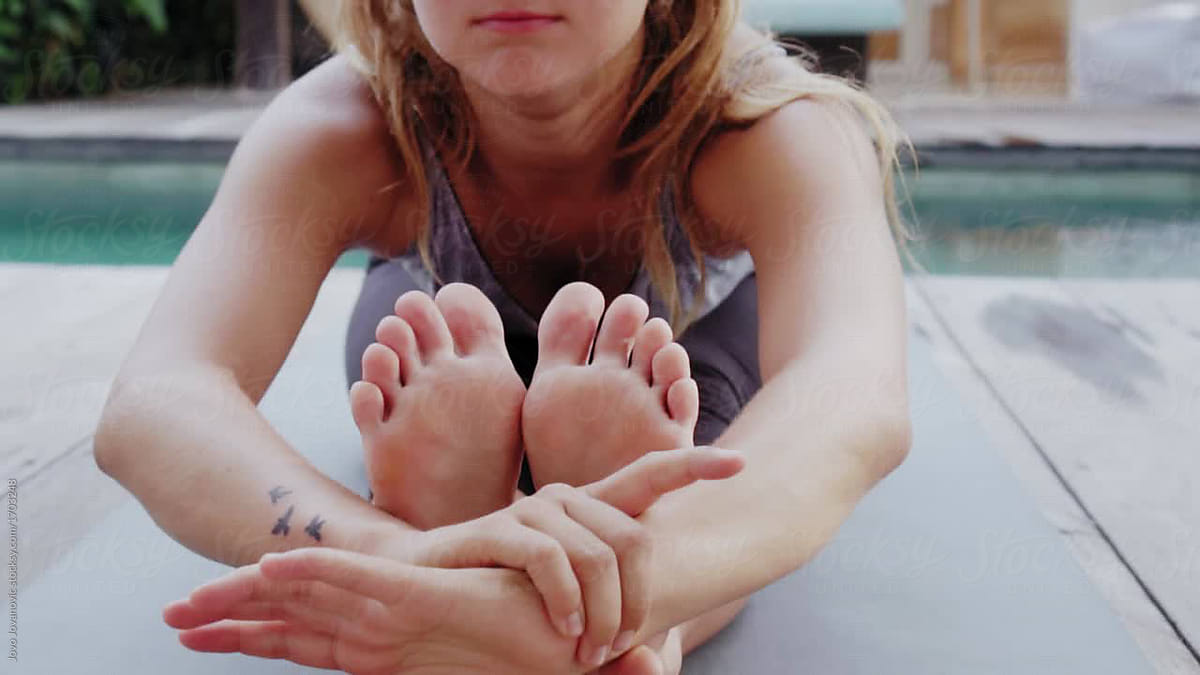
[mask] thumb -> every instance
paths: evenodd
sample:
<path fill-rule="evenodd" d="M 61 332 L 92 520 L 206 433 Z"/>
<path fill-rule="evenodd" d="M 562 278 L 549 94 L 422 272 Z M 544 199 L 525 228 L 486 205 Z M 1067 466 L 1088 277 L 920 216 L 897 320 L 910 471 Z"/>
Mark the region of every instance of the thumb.
<path fill-rule="evenodd" d="M 651 452 L 609 476 L 583 488 L 586 493 L 617 508 L 632 517 L 637 517 L 664 495 L 700 480 L 716 480 L 730 477 L 740 472 L 746 466 L 742 452 L 709 446 L 694 447 Z"/>
<path fill-rule="evenodd" d="M 641 645 L 625 653 L 619 658 L 607 664 L 597 671 L 598 675 L 665 675 L 661 658 L 654 650 L 645 645 Z"/>

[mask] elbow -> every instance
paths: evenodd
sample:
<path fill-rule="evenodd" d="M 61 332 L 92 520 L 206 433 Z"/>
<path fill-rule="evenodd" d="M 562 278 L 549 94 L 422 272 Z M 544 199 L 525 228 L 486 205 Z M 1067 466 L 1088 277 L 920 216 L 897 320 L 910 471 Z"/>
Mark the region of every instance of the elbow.
<path fill-rule="evenodd" d="M 98 469 L 128 488 L 154 470 L 147 467 L 156 463 L 162 453 L 169 453 L 176 429 L 196 425 L 196 421 L 182 420 L 175 415 L 204 408 L 210 410 L 216 409 L 232 395 L 243 399 L 244 395 L 230 371 L 204 366 L 152 372 L 152 368 L 143 365 L 137 371 L 119 373 L 110 389 L 93 436 L 93 457 Z"/>
<path fill-rule="evenodd" d="M 913 441 L 913 433 L 911 419 L 906 408 L 898 414 L 885 415 L 877 427 L 877 435 L 874 444 L 877 461 L 877 479 L 881 480 L 901 465 L 907 458 L 910 452 Z"/>
<path fill-rule="evenodd" d="M 93 436 L 93 458 L 99 470 L 110 477 L 119 481 L 119 470 L 122 445 L 120 441 L 119 426 L 114 419 L 119 416 L 112 411 L 112 404 L 108 403 L 105 407 Z"/>
<path fill-rule="evenodd" d="M 100 471 L 123 484 L 124 468 L 128 462 L 126 458 L 132 450 L 134 434 L 139 422 L 139 406 L 127 396 L 122 394 L 123 386 L 119 379 L 114 383 L 105 403 L 93 436 L 93 458 Z"/>
<path fill-rule="evenodd" d="M 911 448 L 913 437 L 911 421 L 906 414 L 897 414 L 891 411 L 874 416 L 874 422 L 856 424 L 851 444 L 861 469 L 865 487 L 869 489 L 895 471 L 907 458 Z"/>

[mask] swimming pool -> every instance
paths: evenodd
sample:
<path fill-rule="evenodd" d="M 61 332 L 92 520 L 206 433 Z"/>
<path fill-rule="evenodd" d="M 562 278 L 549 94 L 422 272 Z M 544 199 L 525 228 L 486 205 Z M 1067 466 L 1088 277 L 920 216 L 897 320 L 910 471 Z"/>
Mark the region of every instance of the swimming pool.
<path fill-rule="evenodd" d="M 1120 171 L 976 170 L 939 168 L 924 170 L 907 180 L 921 240 L 912 246 L 917 260 L 931 272 L 1032 276 L 1200 277 L 1200 172 L 1162 171 Z M 44 262 L 69 264 L 171 264 L 211 201 L 225 167 L 221 163 L 0 161 L 0 262 Z M 359 267 L 366 263 L 365 250 L 344 253 L 337 265 Z"/>
<path fill-rule="evenodd" d="M 909 183 L 921 241 L 912 245 L 917 259 L 933 273 L 1082 277 L 1200 277 L 1200 172 L 1141 171 L 1073 171 L 940 169 L 923 171 Z"/>

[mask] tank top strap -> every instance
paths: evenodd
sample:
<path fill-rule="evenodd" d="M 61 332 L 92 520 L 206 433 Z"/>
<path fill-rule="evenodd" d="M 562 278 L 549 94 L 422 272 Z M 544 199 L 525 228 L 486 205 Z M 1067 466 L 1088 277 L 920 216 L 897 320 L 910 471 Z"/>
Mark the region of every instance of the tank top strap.
<path fill-rule="evenodd" d="M 419 129 L 417 134 L 422 146 L 429 183 L 431 212 L 429 220 L 431 257 L 438 275 L 443 282 L 464 282 L 476 286 L 492 301 L 501 316 L 508 332 L 536 336 L 538 320 L 508 294 L 483 253 L 483 249 L 471 227 L 461 203 L 432 141 Z M 409 255 L 408 259 L 413 267 L 419 263 L 419 256 Z M 421 264 L 422 272 L 432 280 L 432 274 Z"/>
<path fill-rule="evenodd" d="M 697 303 L 697 317 L 703 316 L 727 297 L 741 281 L 754 272 L 753 260 L 747 251 L 742 250 L 729 257 L 717 257 L 701 252 L 704 269 L 703 293 L 697 299 L 697 291 L 701 284 L 701 264 L 692 249 L 690 238 L 676 211 L 674 198 L 677 187 L 673 179 L 667 181 L 661 195 L 661 209 L 668 248 L 674 267 L 679 296 L 685 311 Z M 653 315 L 669 318 L 670 312 L 664 301 L 656 296 L 646 274 L 647 279 L 641 280 L 645 290 L 643 297 L 647 298 Z"/>

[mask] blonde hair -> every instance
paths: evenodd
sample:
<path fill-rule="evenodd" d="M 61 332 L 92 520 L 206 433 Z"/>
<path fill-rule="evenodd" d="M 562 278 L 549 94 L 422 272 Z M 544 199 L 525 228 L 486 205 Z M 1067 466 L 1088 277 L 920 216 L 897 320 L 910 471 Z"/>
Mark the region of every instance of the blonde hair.
<path fill-rule="evenodd" d="M 877 151 L 889 224 L 903 251 L 912 237 L 897 206 L 898 151 L 909 144 L 886 109 L 856 85 L 840 77 L 816 73 L 808 54 L 790 55 L 770 31 L 758 31 L 739 23 L 741 0 L 650 0 L 646 15 L 644 56 L 635 76 L 634 93 L 622 125 L 621 143 L 616 158 L 631 162 L 631 182 L 645 211 L 641 233 L 644 259 L 651 282 L 671 313 L 670 321 L 678 336 L 695 318 L 705 281 L 704 257 L 697 241 L 698 219 L 688 180 L 683 180 L 703 143 L 721 126 L 744 126 L 796 99 L 818 99 L 848 106 L 866 123 Z M 437 146 L 463 167 L 474 150 L 472 111 L 454 68 L 439 57 L 419 27 L 411 0 L 344 0 L 333 44 L 363 74 L 386 115 L 424 218 L 418 226 L 417 247 L 426 266 L 436 275 L 430 250 L 429 189 L 416 127 L 427 130 Z M 700 269 L 700 281 L 691 304 L 685 309 L 660 210 L 662 192 L 672 182 L 675 212 L 688 236 L 688 243 Z M 736 28 L 744 38 L 731 48 L 730 38 Z"/>

